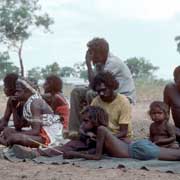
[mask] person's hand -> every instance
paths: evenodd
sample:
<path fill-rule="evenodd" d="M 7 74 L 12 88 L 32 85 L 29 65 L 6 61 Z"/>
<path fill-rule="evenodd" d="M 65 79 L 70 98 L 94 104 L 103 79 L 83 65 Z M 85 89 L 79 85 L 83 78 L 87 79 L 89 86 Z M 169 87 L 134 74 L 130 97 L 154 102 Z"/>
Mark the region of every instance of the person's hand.
<path fill-rule="evenodd" d="M 93 53 L 88 50 L 87 50 L 85 58 L 86 60 L 86 65 L 89 66 L 91 65 L 91 61 L 93 60 Z"/>
<path fill-rule="evenodd" d="M 160 140 L 156 140 L 158 141 L 154 141 L 154 144 L 159 145 L 161 145 L 162 141 Z"/>
<path fill-rule="evenodd" d="M 10 106 L 11 104 L 13 107 L 17 106 L 18 102 L 18 100 L 17 96 L 10 96 L 9 99 Z"/>
<path fill-rule="evenodd" d="M 90 137 L 91 140 L 96 140 L 96 135 L 92 132 L 87 132 L 86 135 Z"/>

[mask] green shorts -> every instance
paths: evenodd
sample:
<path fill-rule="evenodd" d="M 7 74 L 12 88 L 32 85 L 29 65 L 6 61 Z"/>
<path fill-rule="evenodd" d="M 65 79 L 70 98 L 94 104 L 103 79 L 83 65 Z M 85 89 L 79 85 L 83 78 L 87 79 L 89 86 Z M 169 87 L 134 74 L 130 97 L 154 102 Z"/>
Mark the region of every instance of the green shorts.
<path fill-rule="evenodd" d="M 141 140 L 138 140 L 130 144 L 129 145 L 129 154 L 131 158 L 142 160 L 146 160 L 157 159 L 159 158 L 160 150 L 160 148 L 156 145 L 150 141 L 145 139 Z"/>

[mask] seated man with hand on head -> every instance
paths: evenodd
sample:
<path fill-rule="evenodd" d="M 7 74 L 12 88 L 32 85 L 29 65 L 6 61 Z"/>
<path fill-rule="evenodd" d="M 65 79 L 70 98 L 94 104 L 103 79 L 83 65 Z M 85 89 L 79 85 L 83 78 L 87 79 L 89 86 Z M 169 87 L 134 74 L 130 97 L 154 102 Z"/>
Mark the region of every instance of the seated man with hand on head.
<path fill-rule="evenodd" d="M 86 53 L 86 63 L 88 74 L 89 83 L 91 84 L 96 74 L 101 71 L 105 70 L 110 72 L 114 75 L 116 79 L 120 84 L 119 89 L 118 87 L 116 91 L 121 94 L 125 95 L 128 99 L 130 103 L 135 103 L 135 88 L 134 81 L 133 81 L 131 73 L 128 67 L 122 60 L 115 56 L 110 53 L 109 46 L 108 42 L 105 39 L 101 38 L 95 38 L 90 41 L 87 44 L 88 49 Z M 71 111 L 70 109 L 69 130 L 72 131 L 79 131 L 80 123 L 81 123 L 80 119 L 81 103 L 83 101 L 87 101 L 90 105 L 92 98 L 96 96 L 96 93 L 92 91 L 91 87 L 89 86 L 90 87 L 78 88 L 74 88 L 71 93 L 70 103 Z M 93 70 L 92 63 L 94 67 L 94 69 Z"/>

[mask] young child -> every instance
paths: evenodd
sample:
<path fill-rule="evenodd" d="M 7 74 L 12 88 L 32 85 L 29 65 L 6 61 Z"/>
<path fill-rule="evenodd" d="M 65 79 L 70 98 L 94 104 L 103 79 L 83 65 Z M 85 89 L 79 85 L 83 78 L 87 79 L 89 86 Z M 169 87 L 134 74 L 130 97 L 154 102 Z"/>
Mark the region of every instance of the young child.
<path fill-rule="evenodd" d="M 149 114 L 153 122 L 150 127 L 150 140 L 157 145 L 162 147 L 173 148 L 179 148 L 178 143 L 177 145 L 176 138 L 175 129 L 173 125 L 172 125 L 168 122 L 169 118 L 169 111 L 168 106 L 163 102 L 159 101 L 155 101 L 151 103 L 150 106 Z"/>
<path fill-rule="evenodd" d="M 79 152 L 71 151 L 66 151 L 62 152 L 64 156 L 64 158 L 83 158 L 91 160 L 97 160 L 101 159 L 103 153 L 105 153 L 112 157 L 123 158 L 133 158 L 143 160 L 157 159 L 164 160 L 180 160 L 180 150 L 175 149 L 165 148 L 159 147 L 150 141 L 146 140 L 141 140 L 135 141 L 130 144 L 128 144 L 114 136 L 107 127 L 108 123 L 108 116 L 107 114 L 102 108 L 94 106 L 89 106 L 85 108 L 85 109 L 82 113 L 82 124 L 81 124 L 85 132 L 89 132 L 89 131 L 94 133 L 96 138 L 96 150 L 95 154 L 87 154 Z M 18 150 L 21 157 L 22 159 L 22 155 L 28 155 L 32 155 L 36 156 L 34 152 L 32 151 L 28 151 L 20 146 L 16 146 L 15 150 Z"/>
<path fill-rule="evenodd" d="M 64 129 L 66 129 L 66 131 L 68 127 L 69 113 L 69 107 L 68 103 L 63 94 L 62 91 L 63 82 L 62 81 L 58 76 L 54 75 L 50 75 L 46 78 L 45 82 L 43 86 L 44 90 L 44 95 L 42 95 L 43 97 L 46 101 L 51 107 L 53 110 L 55 114 L 60 115 L 62 124 L 63 124 Z"/>

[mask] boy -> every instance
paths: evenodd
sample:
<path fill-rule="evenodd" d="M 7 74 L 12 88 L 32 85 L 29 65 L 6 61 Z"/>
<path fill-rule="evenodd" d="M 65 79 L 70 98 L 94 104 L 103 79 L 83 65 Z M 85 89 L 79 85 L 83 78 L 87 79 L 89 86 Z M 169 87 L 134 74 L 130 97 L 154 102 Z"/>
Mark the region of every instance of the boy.
<path fill-rule="evenodd" d="M 157 145 L 162 147 L 173 148 L 177 149 L 179 147 L 176 141 L 175 129 L 174 126 L 169 123 L 169 111 L 168 106 L 163 102 L 159 101 L 155 101 L 151 103 L 150 106 L 149 114 L 153 122 L 150 127 L 150 140 Z"/>

